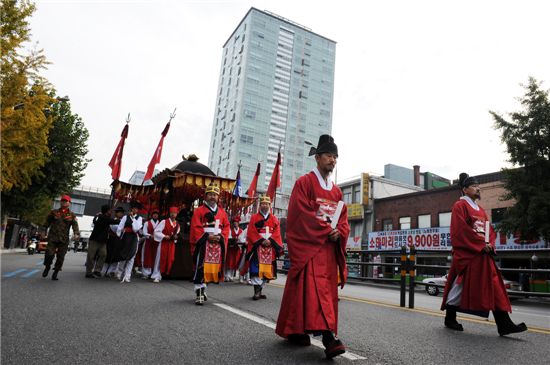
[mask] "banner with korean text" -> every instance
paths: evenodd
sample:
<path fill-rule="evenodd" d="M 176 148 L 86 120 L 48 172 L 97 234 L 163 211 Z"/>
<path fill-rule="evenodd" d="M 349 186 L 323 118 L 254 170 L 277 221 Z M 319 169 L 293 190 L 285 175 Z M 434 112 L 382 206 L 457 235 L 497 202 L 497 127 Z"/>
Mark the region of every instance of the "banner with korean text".
<path fill-rule="evenodd" d="M 382 231 L 372 232 L 368 233 L 368 251 L 383 251 L 398 250 L 403 246 L 409 246 L 414 245 L 417 250 L 451 250 L 451 244 L 450 227 L 437 227 L 430 228 L 403 230 Z M 550 249 L 550 244 L 542 239 L 527 241 L 522 241 L 516 236 L 507 236 L 497 233 L 496 242 L 496 247 L 497 251 L 522 250 L 539 250 Z"/>

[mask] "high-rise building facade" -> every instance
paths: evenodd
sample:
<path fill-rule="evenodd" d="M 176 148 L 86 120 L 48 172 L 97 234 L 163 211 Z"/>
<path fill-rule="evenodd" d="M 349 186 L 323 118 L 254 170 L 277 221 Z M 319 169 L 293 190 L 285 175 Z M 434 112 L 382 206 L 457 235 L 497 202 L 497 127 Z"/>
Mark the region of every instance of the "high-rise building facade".
<path fill-rule="evenodd" d="M 209 166 L 217 175 L 234 178 L 240 165 L 243 192 L 249 186 L 256 169 L 257 163 L 261 162 L 261 173 L 258 183 L 258 191 L 266 191 L 276 162 L 279 148 L 282 156 L 281 177 L 282 186 L 277 192 L 286 195 L 290 193 L 296 179 L 316 166 L 313 158 L 308 156 L 311 145 L 316 145 L 320 135 L 330 133 L 332 128 L 332 114 L 334 87 L 335 42 L 291 21 L 271 13 L 251 8 L 223 46 L 223 52 L 209 154 Z"/>

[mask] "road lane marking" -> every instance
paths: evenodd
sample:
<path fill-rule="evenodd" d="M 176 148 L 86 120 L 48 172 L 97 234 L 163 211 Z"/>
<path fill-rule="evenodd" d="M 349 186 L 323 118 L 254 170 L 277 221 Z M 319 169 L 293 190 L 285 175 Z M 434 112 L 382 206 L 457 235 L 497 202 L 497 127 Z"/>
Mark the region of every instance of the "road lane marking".
<path fill-rule="evenodd" d="M 214 303 L 214 305 L 250 320 L 263 325 L 274 330 L 276 327 L 275 323 L 260 317 L 254 315 L 236 308 L 220 303 Z M 340 356 L 349 360 L 363 360 L 367 358 L 350 352 L 346 352 Z M 324 346 L 321 341 L 315 339 L 311 339 L 311 344 L 324 350 Z"/>
<path fill-rule="evenodd" d="M 401 307 L 396 304 L 385 302 L 342 295 L 339 295 L 339 298 L 350 301 L 364 303 L 379 306 L 381 307 L 392 308 L 412 312 L 421 313 L 434 316 L 441 317 L 445 316 L 444 312 L 423 308 L 413 308 Z M 472 317 L 457 316 L 459 319 L 470 322 L 488 325 L 496 326 L 496 322 L 483 319 L 470 318 Z M 528 332 L 538 333 L 550 335 L 550 329 L 542 327 L 538 327 L 530 325 L 528 327 Z M 284 288 L 284 285 L 271 283 L 268 285 Z"/>
<path fill-rule="evenodd" d="M 4 276 L 2 277 L 9 278 L 15 276 L 20 273 L 28 270 L 26 269 L 18 269 L 18 270 L 8 273 L 4 274 Z"/>
<path fill-rule="evenodd" d="M 40 271 L 40 269 L 35 269 L 21 276 L 24 278 L 28 278 L 35 274 L 36 273 Z"/>

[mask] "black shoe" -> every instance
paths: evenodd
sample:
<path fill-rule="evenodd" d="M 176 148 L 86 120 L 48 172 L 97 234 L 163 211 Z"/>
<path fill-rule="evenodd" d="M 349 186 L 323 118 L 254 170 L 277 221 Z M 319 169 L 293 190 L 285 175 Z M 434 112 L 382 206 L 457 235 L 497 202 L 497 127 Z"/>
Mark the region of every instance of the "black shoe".
<path fill-rule="evenodd" d="M 455 320 L 450 320 L 446 318 L 444 323 L 447 328 L 458 331 L 462 331 L 464 330 L 462 324 L 459 323 Z"/>
<path fill-rule="evenodd" d="M 57 277 L 59 271 L 58 270 L 54 270 L 53 274 L 52 275 L 52 280 L 59 280 Z"/>
<path fill-rule="evenodd" d="M 322 342 L 325 347 L 325 354 L 327 359 L 331 359 L 346 352 L 345 347 L 341 340 L 340 340 L 333 335 L 332 332 L 325 332 L 323 336 Z"/>
<path fill-rule="evenodd" d="M 85 277 L 86 278 L 95 278 L 95 277 L 91 272 L 90 274 L 86 274 Z"/>
<path fill-rule="evenodd" d="M 288 336 L 288 340 L 291 344 L 299 346 L 310 346 L 311 344 L 311 339 L 309 335 L 305 334 L 292 334 Z"/>
<path fill-rule="evenodd" d="M 46 266 L 42 274 L 42 277 L 47 277 L 49 272 L 50 268 L 49 266 Z"/>
<path fill-rule="evenodd" d="M 504 328 L 498 328 L 498 332 L 500 336 L 503 336 L 514 333 L 518 333 L 523 332 L 528 330 L 527 326 L 523 322 L 517 325 L 515 324 L 509 325 Z"/>
<path fill-rule="evenodd" d="M 196 290 L 195 291 L 196 295 L 195 304 L 198 305 L 203 305 L 204 301 L 205 301 L 204 297 L 204 293 L 203 288 L 201 288 Z"/>

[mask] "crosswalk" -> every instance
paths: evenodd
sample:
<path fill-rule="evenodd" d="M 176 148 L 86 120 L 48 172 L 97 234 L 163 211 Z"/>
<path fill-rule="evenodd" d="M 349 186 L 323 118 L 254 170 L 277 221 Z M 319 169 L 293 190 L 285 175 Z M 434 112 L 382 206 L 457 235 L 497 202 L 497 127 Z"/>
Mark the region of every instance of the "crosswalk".
<path fill-rule="evenodd" d="M 27 268 L 21 268 L 19 269 L 5 273 L 1 276 L 4 278 L 12 278 L 16 277 L 23 278 L 30 278 L 34 276 L 39 272 L 41 271 L 41 269 Z M 37 263 L 36 262 L 36 266 L 40 265 L 44 265 L 42 260 Z"/>

